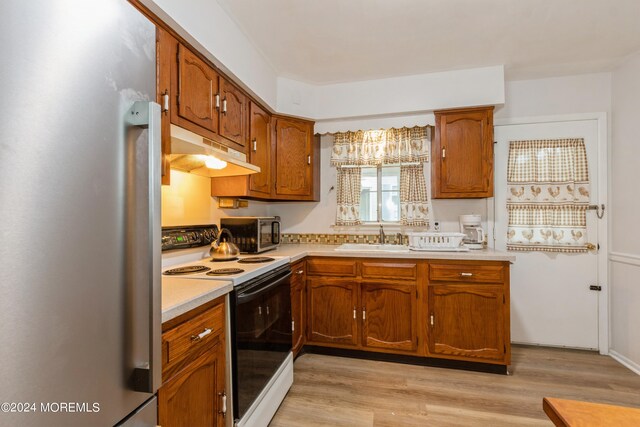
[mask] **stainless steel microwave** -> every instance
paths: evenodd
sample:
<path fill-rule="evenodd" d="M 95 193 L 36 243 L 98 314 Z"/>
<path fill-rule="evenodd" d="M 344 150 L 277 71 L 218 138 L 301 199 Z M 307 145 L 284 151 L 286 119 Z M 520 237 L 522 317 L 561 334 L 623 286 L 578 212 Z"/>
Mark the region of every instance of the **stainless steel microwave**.
<path fill-rule="evenodd" d="M 221 218 L 220 223 L 221 228 L 226 228 L 231 232 L 234 242 L 239 248 L 242 253 L 258 253 L 277 248 L 280 243 L 281 232 L 280 231 L 280 218 L 277 216 L 273 217 L 231 217 Z"/>

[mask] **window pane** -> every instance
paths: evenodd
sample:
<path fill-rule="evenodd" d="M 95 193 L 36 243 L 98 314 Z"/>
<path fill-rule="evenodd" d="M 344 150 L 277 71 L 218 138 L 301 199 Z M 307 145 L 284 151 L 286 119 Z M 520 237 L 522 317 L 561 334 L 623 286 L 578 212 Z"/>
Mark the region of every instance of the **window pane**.
<path fill-rule="evenodd" d="M 382 191 L 382 221 L 400 221 L 399 191 L 388 192 Z"/>
<path fill-rule="evenodd" d="M 400 183 L 400 166 L 386 166 L 382 168 L 382 191 L 399 191 Z"/>
<path fill-rule="evenodd" d="M 361 168 L 361 191 L 360 214 L 360 219 L 365 222 L 372 221 L 377 221 L 377 204 L 378 200 L 377 193 L 377 168 Z"/>

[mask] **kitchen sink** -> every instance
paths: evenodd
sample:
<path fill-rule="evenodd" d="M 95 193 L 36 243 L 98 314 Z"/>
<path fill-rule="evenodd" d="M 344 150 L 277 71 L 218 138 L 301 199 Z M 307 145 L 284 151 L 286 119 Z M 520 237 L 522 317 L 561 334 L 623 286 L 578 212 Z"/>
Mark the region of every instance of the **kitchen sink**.
<path fill-rule="evenodd" d="M 357 244 L 343 244 L 336 248 L 335 251 L 347 251 L 370 252 L 409 252 L 409 247 L 404 245 L 384 244 L 371 244 L 359 243 Z"/>

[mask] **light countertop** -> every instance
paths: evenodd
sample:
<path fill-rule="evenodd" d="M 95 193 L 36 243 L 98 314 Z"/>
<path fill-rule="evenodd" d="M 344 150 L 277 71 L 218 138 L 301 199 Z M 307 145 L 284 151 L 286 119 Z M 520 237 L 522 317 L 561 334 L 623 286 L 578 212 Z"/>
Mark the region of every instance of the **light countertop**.
<path fill-rule="evenodd" d="M 465 252 L 450 252 L 432 251 L 426 252 L 418 251 L 396 252 L 352 251 L 338 251 L 334 250 L 340 245 L 325 245 L 309 243 L 303 244 L 281 244 L 276 250 L 263 253 L 266 256 L 289 256 L 292 263 L 307 256 L 355 257 L 380 258 L 413 259 L 428 259 L 461 260 L 502 261 L 515 262 L 516 256 L 511 253 L 489 249 L 476 250 L 472 250 Z"/>
<path fill-rule="evenodd" d="M 291 263 L 297 261 L 307 256 L 348 257 L 412 259 L 474 260 L 489 261 L 502 261 L 515 262 L 516 258 L 513 254 L 489 249 L 475 250 L 464 252 L 419 252 L 415 251 L 399 252 L 345 251 L 334 251 L 340 245 L 325 245 L 309 243 L 310 244 L 282 244 L 275 250 L 266 252 L 260 255 L 269 256 L 281 256 L 290 258 Z M 198 280 L 176 277 L 162 277 L 162 322 L 165 322 L 232 291 L 233 285 L 231 281 L 221 280 Z"/>
<path fill-rule="evenodd" d="M 162 284 L 162 314 L 161 318 L 163 323 L 228 293 L 233 289 L 233 285 L 231 281 L 221 280 L 198 280 L 175 277 L 163 277 Z"/>

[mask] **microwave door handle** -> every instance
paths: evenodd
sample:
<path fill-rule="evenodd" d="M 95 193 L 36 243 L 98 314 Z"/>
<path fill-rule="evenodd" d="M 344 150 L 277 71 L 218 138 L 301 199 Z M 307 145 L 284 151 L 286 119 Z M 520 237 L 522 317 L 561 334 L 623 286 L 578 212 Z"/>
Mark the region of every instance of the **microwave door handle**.
<path fill-rule="evenodd" d="M 161 192 L 161 140 L 160 136 L 161 108 L 156 102 L 136 101 L 126 115 L 128 154 L 126 220 L 127 235 L 132 234 L 126 246 L 126 282 L 129 296 L 127 322 L 128 334 L 134 343 L 138 340 L 143 343 L 139 349 L 140 353 L 135 352 L 131 354 L 133 366 L 133 371 L 129 379 L 130 387 L 136 391 L 154 393 L 158 390 L 161 384 L 161 256 L 160 252 L 161 240 L 160 206 Z M 146 147 L 142 146 L 138 137 L 141 129 L 147 129 Z"/>
<path fill-rule="evenodd" d="M 290 272 L 275 282 L 272 283 L 253 292 L 246 293 L 240 292 L 236 299 L 238 304 L 249 302 L 255 299 L 263 294 L 269 290 L 281 285 L 284 282 L 289 280 L 293 273 Z"/>
<path fill-rule="evenodd" d="M 273 221 L 271 225 L 272 231 L 272 240 L 271 238 L 272 243 L 277 245 L 280 244 L 280 237 L 279 239 L 280 231 L 280 222 L 278 221 Z"/>

